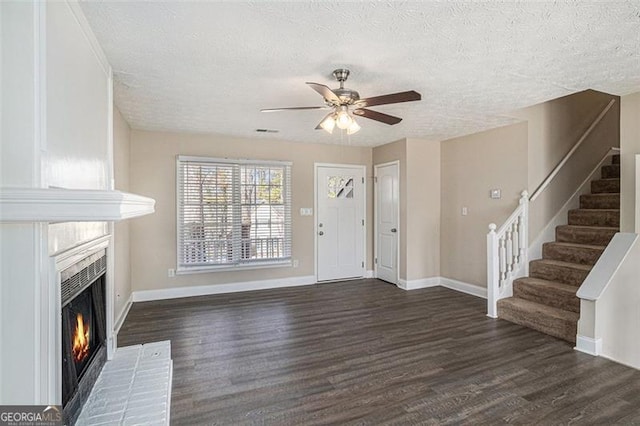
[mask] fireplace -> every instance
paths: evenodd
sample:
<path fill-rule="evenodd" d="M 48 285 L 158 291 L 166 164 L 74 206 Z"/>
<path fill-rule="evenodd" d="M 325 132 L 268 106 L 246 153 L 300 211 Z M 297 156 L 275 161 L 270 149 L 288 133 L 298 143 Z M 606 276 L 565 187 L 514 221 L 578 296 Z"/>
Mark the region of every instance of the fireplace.
<path fill-rule="evenodd" d="M 62 400 L 65 424 L 73 425 L 89 395 L 107 358 L 106 343 L 106 301 L 105 297 L 106 277 L 106 251 L 104 249 L 85 258 L 61 272 L 61 326 L 62 352 L 61 356 Z"/>

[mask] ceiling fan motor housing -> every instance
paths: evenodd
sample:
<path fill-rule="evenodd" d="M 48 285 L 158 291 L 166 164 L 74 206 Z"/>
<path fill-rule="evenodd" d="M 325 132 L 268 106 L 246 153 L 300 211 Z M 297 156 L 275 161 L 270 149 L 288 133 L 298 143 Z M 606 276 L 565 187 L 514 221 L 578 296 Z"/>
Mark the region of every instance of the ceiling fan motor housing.
<path fill-rule="evenodd" d="M 354 103 L 360 99 L 359 93 L 353 90 L 344 88 L 339 88 L 337 89 L 333 89 L 333 92 L 339 97 L 341 101 L 341 106 L 346 104 L 350 105 Z"/>

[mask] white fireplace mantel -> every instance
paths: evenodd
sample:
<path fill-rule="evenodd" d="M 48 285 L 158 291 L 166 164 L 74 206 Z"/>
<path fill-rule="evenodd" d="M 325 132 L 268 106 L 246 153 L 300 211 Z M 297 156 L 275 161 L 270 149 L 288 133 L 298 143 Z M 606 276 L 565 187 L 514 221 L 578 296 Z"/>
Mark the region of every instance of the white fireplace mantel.
<path fill-rule="evenodd" d="M 54 188 L 1 188 L 0 193 L 0 222 L 40 222 L 117 221 L 153 213 L 155 204 L 154 199 L 134 194 L 113 190 L 62 189 Z"/>

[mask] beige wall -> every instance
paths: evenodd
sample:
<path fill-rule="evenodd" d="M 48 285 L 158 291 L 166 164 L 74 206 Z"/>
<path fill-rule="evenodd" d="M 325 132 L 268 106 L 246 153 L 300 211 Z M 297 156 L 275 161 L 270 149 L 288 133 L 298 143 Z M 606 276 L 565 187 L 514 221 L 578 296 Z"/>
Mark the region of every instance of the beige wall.
<path fill-rule="evenodd" d="M 441 142 L 441 215 L 440 276 L 461 281 L 486 288 L 486 237 L 489 223 L 501 224 L 512 212 L 517 205 L 520 193 L 527 186 L 527 123 L 521 123 Z M 489 190 L 494 188 L 502 191 L 502 199 L 491 199 Z M 464 205 L 468 208 L 468 215 L 462 217 L 461 210 Z"/>
<path fill-rule="evenodd" d="M 300 207 L 314 207 L 314 163 L 338 163 L 367 165 L 367 270 L 372 269 L 372 187 L 371 148 L 352 147 L 341 145 L 304 144 L 260 139 L 245 139 L 223 136 L 140 131 L 131 130 L 130 191 L 156 199 L 156 214 L 130 220 L 131 244 L 131 278 L 134 291 L 271 279 L 314 275 L 314 216 L 299 216 Z M 169 279 L 167 269 L 176 267 L 176 199 L 175 165 L 177 155 L 264 159 L 292 161 L 292 256 L 299 261 L 299 267 L 275 268 L 239 271 L 181 275 Z"/>
<path fill-rule="evenodd" d="M 517 111 L 510 115 L 528 122 L 528 161 L 527 187 L 530 196 L 575 144 L 610 100 L 618 97 L 595 91 L 587 90 Z M 601 122 L 561 170 L 551 183 L 530 206 L 529 221 L 529 241 L 533 242 L 546 225 L 557 213 L 612 146 L 619 146 L 618 120 L 619 114 L 619 103 L 618 101 Z"/>
<path fill-rule="evenodd" d="M 114 231 L 114 261 L 115 265 L 114 282 L 115 287 L 114 318 L 118 320 L 131 294 L 130 240 L 130 220 L 115 222 Z M 115 189 L 129 193 L 129 185 L 130 129 L 128 124 L 114 105 L 113 120 L 114 169 Z"/>
<path fill-rule="evenodd" d="M 400 169 L 400 209 L 399 278 L 409 281 L 439 276 L 440 266 L 440 142 L 417 139 L 404 139 L 373 148 L 373 165 L 382 164 L 398 160 Z"/>
<path fill-rule="evenodd" d="M 620 137 L 621 159 L 621 207 L 620 224 L 621 232 L 638 232 L 640 224 L 636 223 L 636 216 L 638 213 L 636 210 L 636 192 L 635 181 L 636 177 L 635 160 L 635 155 L 640 153 L 640 92 L 634 94 L 623 96 L 620 100 L 621 107 L 620 116 Z"/>
<path fill-rule="evenodd" d="M 437 141 L 431 141 L 415 139 L 407 139 L 407 172 L 406 176 L 407 188 L 406 218 L 407 232 L 407 281 L 425 278 L 436 277 L 440 276 L 440 241 L 441 189 L 441 143 Z"/>
<path fill-rule="evenodd" d="M 400 214 L 399 221 L 400 224 L 399 229 L 399 278 L 407 280 L 407 177 L 407 139 L 401 139 L 401 140 L 372 148 L 373 165 L 377 165 L 395 161 L 399 161 L 399 210 Z"/>

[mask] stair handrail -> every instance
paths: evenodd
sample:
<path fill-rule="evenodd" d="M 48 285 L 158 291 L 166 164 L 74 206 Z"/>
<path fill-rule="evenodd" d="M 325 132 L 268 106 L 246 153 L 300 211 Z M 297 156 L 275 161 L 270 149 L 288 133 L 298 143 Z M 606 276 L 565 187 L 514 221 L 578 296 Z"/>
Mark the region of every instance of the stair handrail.
<path fill-rule="evenodd" d="M 534 201 L 546 188 L 564 165 L 576 151 L 601 121 L 615 103 L 615 99 L 612 99 L 603 109 L 574 145 L 560 161 L 543 181 L 530 196 L 529 201 Z"/>
<path fill-rule="evenodd" d="M 528 220 L 529 200 L 528 193 L 525 189 L 521 194 L 518 206 L 499 229 L 495 223 L 490 223 L 487 238 L 487 316 L 497 319 L 497 300 L 513 296 L 513 279 L 528 275 Z"/>

